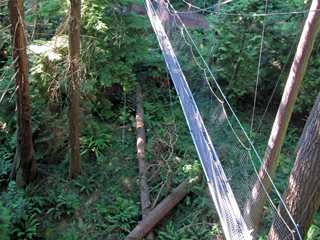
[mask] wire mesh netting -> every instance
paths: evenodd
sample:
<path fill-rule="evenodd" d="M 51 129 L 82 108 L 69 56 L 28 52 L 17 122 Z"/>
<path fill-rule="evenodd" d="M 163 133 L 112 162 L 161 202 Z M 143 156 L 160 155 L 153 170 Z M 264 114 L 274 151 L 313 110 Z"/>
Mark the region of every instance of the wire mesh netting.
<path fill-rule="evenodd" d="M 262 236 L 266 236 L 277 214 L 277 208 L 261 184 L 257 175 L 262 162 L 258 154 L 216 81 L 211 71 L 177 13 L 169 2 L 144 0 L 145 6 L 153 28 L 156 34 L 177 93 L 192 137 L 208 183 L 209 187 L 226 239 L 258 239 Z M 280 224 L 288 226 L 281 231 L 281 239 L 294 239 L 295 222 L 291 229 L 283 220 Z M 261 213 L 257 213 L 252 210 L 261 198 L 266 198 L 267 202 Z M 259 223 L 254 221 L 256 213 L 262 218 Z M 281 221 L 281 216 L 277 215 L 277 221 Z M 281 201 L 278 195 L 276 203 Z"/>

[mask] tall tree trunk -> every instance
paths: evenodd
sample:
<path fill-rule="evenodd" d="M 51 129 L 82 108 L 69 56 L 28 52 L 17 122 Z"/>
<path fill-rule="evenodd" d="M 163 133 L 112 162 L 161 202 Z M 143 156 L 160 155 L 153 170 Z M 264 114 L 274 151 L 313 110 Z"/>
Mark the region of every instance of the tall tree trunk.
<path fill-rule="evenodd" d="M 265 172 L 264 167 L 266 168 L 271 178 L 273 179 L 276 169 L 278 159 L 285 135 L 292 112 L 308 62 L 320 24 L 320 13 L 314 10 L 319 9 L 320 1 L 318 0 L 313 0 L 300 40 L 287 82 L 273 127 L 263 161 L 264 168 L 262 165 L 259 174 L 258 179 L 252 192 L 251 197 L 247 204 L 244 214 L 251 220 L 252 228 L 257 229 L 258 227 L 262 211 L 267 199 L 267 195 L 270 191 L 271 183 Z M 261 184 L 261 181 L 267 192 L 265 192 Z"/>
<path fill-rule="evenodd" d="M 137 155 L 139 167 L 140 186 L 141 196 L 141 204 L 142 220 L 145 220 L 150 211 L 150 204 L 149 189 L 147 177 L 147 166 L 145 162 L 145 140 L 146 142 L 145 134 L 144 119 L 143 100 L 141 87 L 139 83 L 136 87 L 136 120 L 137 142 Z M 153 239 L 153 234 L 151 230 L 148 234 L 147 238 Z"/>
<path fill-rule="evenodd" d="M 318 105 L 320 102 L 320 91 L 314 105 L 305 125 L 302 133 L 295 149 L 295 153 L 296 152 L 298 153 L 304 141 L 307 130 L 314 115 L 316 110 L 317 110 Z"/>
<path fill-rule="evenodd" d="M 29 91 L 28 66 L 28 58 L 26 49 L 27 47 L 27 41 L 25 37 L 24 26 L 24 15 L 23 0 L 10 0 L 8 5 L 9 9 L 9 15 L 11 26 L 13 53 L 13 61 L 15 61 L 14 68 L 15 72 L 17 115 L 18 128 L 17 133 L 17 148 L 13 166 L 10 176 L 11 180 L 16 180 L 16 186 L 19 188 L 25 187 L 30 181 L 36 180 L 36 162 L 32 139 L 31 111 Z"/>
<path fill-rule="evenodd" d="M 299 230 L 302 237 L 304 239 L 312 222 L 316 212 L 318 210 L 320 203 L 320 144 L 320 103 L 317 104 L 316 109 L 311 117 L 311 121 L 299 152 L 288 182 L 286 188 L 283 198 L 286 206 L 297 224 L 299 224 Z M 269 240 L 285 239 L 280 237 L 286 229 L 288 235 L 290 234 L 282 221 L 279 221 L 279 216 L 277 215 L 270 230 L 268 238 Z M 281 205 L 280 203 L 278 211 L 288 226 L 294 229 L 291 221 L 282 203 Z"/>
<path fill-rule="evenodd" d="M 80 44 L 80 32 L 81 10 L 81 0 L 71 0 L 70 4 L 69 33 L 69 76 L 68 93 L 69 115 L 69 131 L 70 163 L 69 174 L 68 179 L 72 179 L 75 175 L 84 173 L 83 172 L 80 156 L 79 126 L 79 86 L 80 82 L 79 77 L 79 66 Z"/>

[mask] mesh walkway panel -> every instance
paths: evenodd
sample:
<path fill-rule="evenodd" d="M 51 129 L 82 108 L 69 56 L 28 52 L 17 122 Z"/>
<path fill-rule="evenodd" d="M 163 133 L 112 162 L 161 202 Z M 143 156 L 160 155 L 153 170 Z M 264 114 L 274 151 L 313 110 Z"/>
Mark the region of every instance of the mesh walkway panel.
<path fill-rule="evenodd" d="M 155 10 L 149 0 L 144 0 L 144 3 L 153 28 L 156 34 L 176 90 L 193 140 L 205 174 L 207 179 L 210 191 L 216 208 L 219 215 L 223 231 L 227 240 L 233 240 L 252 239 L 250 233 L 243 219 L 239 208 L 218 157 L 202 119 L 194 99 L 184 75 L 181 69 L 170 42 L 157 15 Z"/>

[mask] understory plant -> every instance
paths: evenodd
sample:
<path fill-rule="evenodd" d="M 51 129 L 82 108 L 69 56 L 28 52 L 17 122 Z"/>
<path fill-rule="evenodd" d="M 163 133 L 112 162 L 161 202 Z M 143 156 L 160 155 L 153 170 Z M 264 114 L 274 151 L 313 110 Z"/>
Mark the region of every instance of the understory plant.
<path fill-rule="evenodd" d="M 5 234 L 15 239 L 32 239 L 36 236 L 37 232 L 37 228 L 39 224 L 38 216 L 41 212 L 40 207 L 44 206 L 43 205 L 43 200 L 41 197 L 37 196 L 37 192 L 40 190 L 39 186 L 32 184 L 28 185 L 25 189 L 16 189 L 14 180 L 9 183 L 7 194 L 6 192 L 3 197 L 5 203 L 4 206 L 6 210 L 4 212 L 10 216 L 8 228 L 4 230 Z"/>

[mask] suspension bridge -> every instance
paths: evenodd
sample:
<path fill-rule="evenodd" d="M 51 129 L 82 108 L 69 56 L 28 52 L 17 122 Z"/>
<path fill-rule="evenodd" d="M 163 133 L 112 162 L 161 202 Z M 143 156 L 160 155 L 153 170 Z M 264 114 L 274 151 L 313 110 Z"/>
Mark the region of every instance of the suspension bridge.
<path fill-rule="evenodd" d="M 253 227 L 254 225 L 247 216 L 243 217 L 244 208 L 250 196 L 244 197 L 243 196 L 250 194 L 253 188 L 250 182 L 254 182 L 256 175 L 250 173 L 256 173 L 256 168 L 253 163 L 255 158 L 261 160 L 258 154 L 244 130 L 219 86 L 216 86 L 224 99 L 220 100 L 212 89 L 207 78 L 208 71 L 215 81 L 210 69 L 199 51 L 200 58 L 204 63 L 204 68 L 197 62 L 200 69 L 204 74 L 203 80 L 201 84 L 206 87 L 211 96 L 211 103 L 213 96 L 218 107 L 210 112 L 211 123 L 206 124 L 201 116 L 209 110 L 199 111 L 194 95 L 191 91 L 187 80 L 182 70 L 174 50 L 164 28 L 161 20 L 158 15 L 160 8 L 158 3 L 155 7 L 150 0 L 144 0 L 145 7 L 152 26 L 156 35 L 164 57 L 182 107 L 183 112 L 206 178 L 215 207 L 218 213 L 225 238 L 230 239 L 243 240 L 256 239 Z M 230 179 L 234 176 L 230 173 L 226 174 L 213 144 L 211 138 L 217 138 L 217 134 L 219 134 L 218 138 L 230 138 L 222 133 L 217 133 L 216 129 L 221 129 L 222 122 L 226 122 L 229 126 L 231 134 L 235 138 L 233 150 L 233 155 L 239 162 L 246 163 L 247 172 L 242 174 L 242 178 L 245 182 L 244 187 L 239 187 L 239 183 L 232 188 Z M 226 103 L 232 115 L 239 124 L 242 131 L 242 136 L 238 135 L 234 127 L 232 127 L 225 108 Z M 294 239 L 293 232 L 295 231 L 290 229 L 290 234 L 282 239 Z M 192 44 L 186 44 L 198 50 L 193 40 L 189 34 Z M 183 22 L 180 22 L 178 27 L 188 34 L 187 29 L 183 29 Z M 242 196 L 235 198 L 234 190 L 238 190 Z M 274 210 L 273 214 L 277 214 L 275 207 L 271 200 L 270 205 L 273 205 Z M 179 15 L 173 15 L 174 19 L 179 21 Z M 171 14 L 168 8 L 160 11 L 166 11 Z M 234 147 L 238 144 L 242 150 Z M 248 162 L 253 162 L 249 168 Z M 246 140 L 247 144 L 243 143 L 244 139 Z"/>

